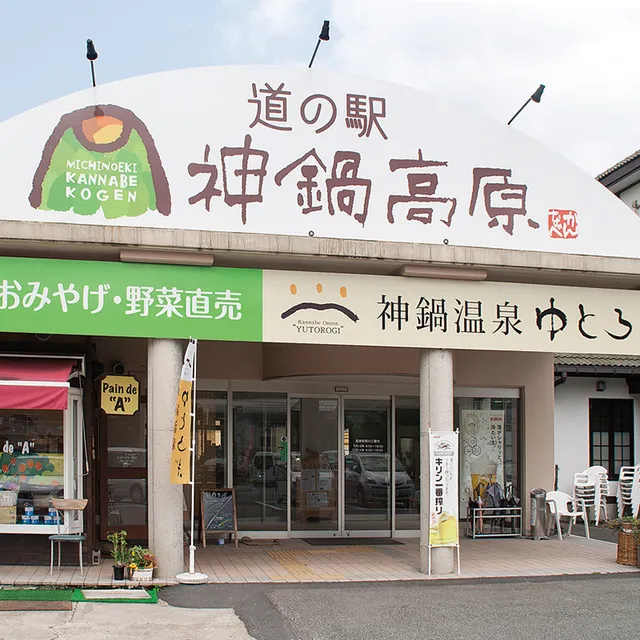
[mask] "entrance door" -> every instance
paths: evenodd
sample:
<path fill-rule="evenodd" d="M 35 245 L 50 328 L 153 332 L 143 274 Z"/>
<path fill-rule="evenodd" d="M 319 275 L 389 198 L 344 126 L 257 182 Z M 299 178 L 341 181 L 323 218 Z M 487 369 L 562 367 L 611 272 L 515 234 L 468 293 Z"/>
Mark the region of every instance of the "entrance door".
<path fill-rule="evenodd" d="M 141 403 L 139 411 L 131 416 L 101 415 L 101 460 L 106 461 L 101 470 L 101 539 L 105 539 L 108 531 L 116 529 L 126 529 L 129 540 L 144 540 L 148 539 L 147 518 L 147 489 L 146 406 Z"/>
<path fill-rule="evenodd" d="M 293 535 L 318 536 L 338 536 L 340 532 L 339 514 L 340 500 L 339 481 L 341 477 L 339 469 L 339 397 L 303 397 L 291 398 L 290 405 L 291 426 L 290 433 L 290 478 L 291 531 Z"/>
<path fill-rule="evenodd" d="M 361 399 L 344 397 L 344 532 L 345 536 L 365 535 L 390 535 L 392 521 L 391 516 L 392 510 L 391 427 L 391 408 L 390 399 Z"/>

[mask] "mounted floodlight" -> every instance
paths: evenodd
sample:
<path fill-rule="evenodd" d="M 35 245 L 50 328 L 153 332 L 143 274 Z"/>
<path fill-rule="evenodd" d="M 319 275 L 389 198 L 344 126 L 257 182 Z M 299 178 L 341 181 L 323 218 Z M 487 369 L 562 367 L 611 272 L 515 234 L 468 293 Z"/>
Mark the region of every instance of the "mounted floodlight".
<path fill-rule="evenodd" d="M 311 68 L 318 50 L 321 41 L 325 41 L 325 42 L 330 40 L 330 20 L 325 20 L 315 48 L 310 62 L 308 67 Z"/>
<path fill-rule="evenodd" d="M 94 61 L 98 59 L 98 54 L 96 50 L 93 42 L 91 39 L 87 39 L 86 44 L 86 58 L 90 61 L 93 87 L 96 87 L 95 71 L 94 66 Z"/>
<path fill-rule="evenodd" d="M 540 103 L 543 92 L 544 92 L 545 86 L 544 84 L 540 84 L 538 88 L 532 95 L 516 113 L 509 121 L 507 124 L 510 125 L 513 121 L 527 105 L 531 101 L 536 103 Z"/>
<path fill-rule="evenodd" d="M 330 22 L 329 20 L 325 20 L 320 34 L 319 36 L 319 40 L 325 41 L 329 41 L 330 39 Z"/>

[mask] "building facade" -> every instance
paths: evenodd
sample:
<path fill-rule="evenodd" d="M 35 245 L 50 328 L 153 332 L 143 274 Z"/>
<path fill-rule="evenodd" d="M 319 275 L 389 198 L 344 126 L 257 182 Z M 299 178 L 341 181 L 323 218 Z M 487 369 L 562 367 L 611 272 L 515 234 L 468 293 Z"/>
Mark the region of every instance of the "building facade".
<path fill-rule="evenodd" d="M 196 490 L 235 487 L 239 531 L 252 537 L 425 536 L 424 505 L 431 485 L 425 455 L 428 430 L 460 430 L 460 514 L 486 481 L 513 486 L 522 498 L 534 487 L 552 488 L 559 437 L 554 431 L 554 353 L 640 354 L 634 326 L 640 311 L 637 299 L 636 216 L 601 185 L 517 131 L 408 88 L 313 70 L 241 67 L 186 70 L 120 82 L 58 100 L 0 125 L 1 255 L 0 291 L 2 492 L 17 495 L 0 522 L 0 548 L 14 554 L 38 548 L 54 528 L 47 508 L 51 493 L 90 498 L 85 525 L 93 548 L 114 528 L 125 528 L 133 539 L 148 539 L 159 559 L 160 576 L 181 572 L 187 489 L 170 481 L 176 397 L 186 338 L 197 338 L 196 423 Z M 603 209 L 614 223 L 604 229 L 600 223 Z"/>

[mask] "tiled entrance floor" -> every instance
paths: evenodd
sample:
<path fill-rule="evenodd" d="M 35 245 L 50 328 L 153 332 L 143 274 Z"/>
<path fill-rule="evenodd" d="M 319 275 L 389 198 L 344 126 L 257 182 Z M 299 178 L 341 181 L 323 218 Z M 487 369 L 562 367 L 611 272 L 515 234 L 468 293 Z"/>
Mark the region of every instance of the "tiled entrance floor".
<path fill-rule="evenodd" d="M 429 577 L 419 572 L 419 543 L 411 538 L 400 545 L 311 546 L 300 540 L 284 540 L 272 545 L 249 546 L 241 543 L 237 549 L 231 544 L 210 546 L 196 551 L 196 570 L 207 574 L 211 583 L 285 583 L 425 580 L 442 579 L 442 576 Z M 574 536 L 560 541 L 556 539 L 537 541 L 510 538 L 494 539 L 463 539 L 461 546 L 461 575 L 446 576 L 446 579 L 465 578 L 518 577 L 627 572 L 640 571 L 634 567 L 616 564 L 616 544 Z M 100 567 L 91 566 L 82 577 L 77 567 L 66 567 L 50 576 L 48 567 L 0 565 L 0 585 L 70 585 L 103 586 L 112 584 L 110 560 L 105 559 Z M 155 580 L 156 585 L 174 584 L 176 580 Z"/>

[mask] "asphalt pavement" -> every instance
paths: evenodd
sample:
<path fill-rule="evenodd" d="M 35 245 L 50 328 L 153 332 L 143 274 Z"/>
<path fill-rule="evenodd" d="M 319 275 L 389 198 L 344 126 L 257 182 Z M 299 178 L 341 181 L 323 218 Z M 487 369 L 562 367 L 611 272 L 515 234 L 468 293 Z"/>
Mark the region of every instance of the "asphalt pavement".
<path fill-rule="evenodd" d="M 371 583 L 278 585 L 270 584 L 177 586 L 163 589 L 160 597 L 174 607 L 207 608 L 231 608 L 245 625 L 250 635 L 257 640 L 371 640 L 397 638 L 404 640 L 455 639 L 488 640 L 512 639 L 613 640 L 636 639 L 640 637 L 640 581 L 635 574 L 523 579 L 423 581 Z"/>

